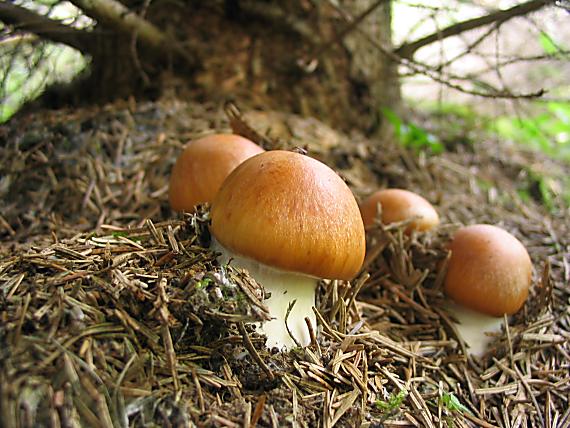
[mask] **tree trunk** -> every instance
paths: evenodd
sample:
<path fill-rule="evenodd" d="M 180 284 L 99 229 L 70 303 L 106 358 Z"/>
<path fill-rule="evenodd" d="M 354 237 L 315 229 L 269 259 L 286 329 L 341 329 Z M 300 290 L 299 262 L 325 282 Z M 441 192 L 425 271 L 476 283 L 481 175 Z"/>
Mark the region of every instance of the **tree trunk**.
<path fill-rule="evenodd" d="M 397 64 L 385 52 L 391 52 L 393 47 L 392 42 L 391 19 L 391 1 L 385 1 L 376 7 L 358 26 L 356 30 L 349 33 L 345 38 L 345 45 L 350 54 L 351 60 L 350 75 L 353 80 L 360 81 L 369 92 L 369 100 L 362 100 L 363 104 L 370 108 L 366 118 L 370 121 L 369 132 L 377 129 L 381 122 L 381 108 L 385 107 L 395 110 L 399 110 L 401 102 L 401 88 L 399 82 Z M 355 0 L 345 0 L 341 3 L 343 8 L 354 17 L 360 16 L 379 2 L 372 0 L 359 1 Z M 382 52 L 379 47 L 383 48 Z"/>
<path fill-rule="evenodd" d="M 80 99 L 87 102 L 104 101 L 129 95 L 146 96 L 171 90 L 178 96 L 214 101 L 235 100 L 240 106 L 287 111 L 315 117 L 341 129 L 358 129 L 370 133 L 379 127 L 380 107 L 397 108 L 400 102 L 400 90 L 395 65 L 377 48 L 391 49 L 390 19 L 391 15 L 390 1 L 343 0 L 337 9 L 328 2 L 309 2 L 301 0 L 282 2 L 268 2 L 256 0 L 197 2 L 177 2 L 166 0 L 151 3 L 144 16 L 170 40 L 177 40 L 177 51 L 186 49 L 200 66 L 168 57 L 157 58 L 152 49 L 145 50 L 137 37 L 127 34 L 119 35 L 108 21 L 99 22 L 94 32 L 100 40 L 92 54 L 91 74 L 82 86 Z"/>

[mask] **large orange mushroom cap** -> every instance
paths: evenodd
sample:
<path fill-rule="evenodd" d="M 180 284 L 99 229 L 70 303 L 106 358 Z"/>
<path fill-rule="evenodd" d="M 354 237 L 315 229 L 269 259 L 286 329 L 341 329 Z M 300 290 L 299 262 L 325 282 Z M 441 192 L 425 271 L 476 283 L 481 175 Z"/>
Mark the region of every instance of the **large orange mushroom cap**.
<path fill-rule="evenodd" d="M 285 151 L 269 151 L 253 157 L 245 161 L 228 176 L 213 202 L 211 215 L 213 235 L 224 247 L 238 254 L 275 268 L 322 278 L 351 279 L 359 272 L 363 261 L 365 250 L 365 233 L 357 203 L 350 189 L 332 169 L 317 160 L 297 153 Z"/>
<path fill-rule="evenodd" d="M 169 185 L 169 199 L 172 209 L 179 211 L 192 211 L 196 204 L 208 202 L 212 202 L 223 181 L 238 165 L 251 156 L 264 152 L 262 148 L 251 141 L 238 135 L 230 134 L 214 134 L 189 142 L 182 153 L 178 158 L 172 170 Z"/>
<path fill-rule="evenodd" d="M 424 198 L 417 194 L 407 190 L 394 188 L 380 190 L 374 193 L 364 200 L 360 207 L 361 212 L 365 227 L 371 226 L 378 213 L 378 203 L 381 207 L 381 220 L 383 224 L 387 224 L 413 219 L 410 223 L 407 230 L 412 230 L 425 231 L 431 229 L 439 224 L 439 217 L 433 206 Z"/>
<path fill-rule="evenodd" d="M 532 265 L 528 252 L 521 242 L 507 231 L 492 225 L 479 224 L 461 228 L 456 232 L 450 245 L 451 255 L 445 280 L 445 291 L 454 301 L 470 309 L 490 315 L 498 317 L 515 313 L 522 307 L 527 298 L 531 281 Z"/>

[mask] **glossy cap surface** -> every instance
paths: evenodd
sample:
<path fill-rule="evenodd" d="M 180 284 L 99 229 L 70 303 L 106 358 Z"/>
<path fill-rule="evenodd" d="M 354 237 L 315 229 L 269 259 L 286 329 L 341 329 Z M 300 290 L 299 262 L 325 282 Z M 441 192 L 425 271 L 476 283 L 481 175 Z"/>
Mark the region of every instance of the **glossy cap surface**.
<path fill-rule="evenodd" d="M 431 229 L 439 224 L 439 217 L 433 206 L 423 197 L 413 192 L 402 189 L 383 189 L 372 194 L 362 203 L 360 207 L 365 227 L 372 226 L 378 213 L 378 204 L 381 204 L 381 223 L 387 224 L 398 222 L 414 218 L 410 223 L 408 230 L 415 229 L 413 230 L 424 231 Z"/>
<path fill-rule="evenodd" d="M 515 313 L 522 307 L 527 298 L 531 281 L 532 265 L 530 258 L 526 249 L 520 241 L 508 232 L 496 226 L 480 224 L 461 228 L 455 234 L 449 248 L 452 253 L 448 264 L 448 268 L 445 280 L 445 291 L 453 300 L 462 305 L 477 311 L 498 317 Z"/>
<path fill-rule="evenodd" d="M 212 202 L 225 178 L 242 162 L 252 156 L 264 152 L 262 148 L 246 138 L 232 134 L 214 134 L 189 142 L 177 160 L 172 170 L 169 183 L 169 201 L 172 208 L 177 211 L 192 211 L 196 204 L 208 202 Z"/>
<path fill-rule="evenodd" d="M 364 259 L 365 247 L 364 229 L 358 206 L 350 189 L 334 171 L 324 164 L 307 156 L 287 151 L 271 151 L 250 158 L 233 171 L 224 183 L 212 205 L 212 231 L 216 239 L 225 247 L 241 255 L 272 267 L 322 278 L 350 279 L 358 273 Z"/>

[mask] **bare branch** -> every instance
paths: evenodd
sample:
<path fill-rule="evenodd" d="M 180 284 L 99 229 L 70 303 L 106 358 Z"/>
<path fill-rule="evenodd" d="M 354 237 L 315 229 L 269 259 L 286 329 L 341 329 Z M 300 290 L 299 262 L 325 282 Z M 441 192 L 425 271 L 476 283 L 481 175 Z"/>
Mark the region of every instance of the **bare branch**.
<path fill-rule="evenodd" d="M 138 40 L 147 47 L 162 55 L 166 53 L 174 53 L 186 60 L 189 64 L 194 64 L 196 61 L 189 51 L 183 48 L 178 42 L 174 40 L 151 23 L 138 15 L 116 0 L 70 0 L 74 5 L 81 9 L 84 13 L 107 27 L 114 28 L 126 34 L 135 34 Z"/>
<path fill-rule="evenodd" d="M 139 16 L 117 1 L 113 0 L 72 0 L 71 2 L 80 9 L 87 15 L 106 26 L 119 29 L 129 34 L 136 32 L 139 38 L 145 45 L 159 49 L 167 44 L 167 36 L 152 24 Z"/>
<path fill-rule="evenodd" d="M 23 7 L 11 3 L 3 2 L 0 5 L 0 21 L 12 26 L 17 30 L 32 33 L 57 43 L 61 43 L 79 50 L 88 54 L 90 45 L 90 34 L 84 31 L 78 30 L 46 17 L 37 14 Z"/>
<path fill-rule="evenodd" d="M 485 92 L 474 90 L 468 88 L 452 82 L 451 79 L 458 80 L 473 81 L 473 78 L 448 75 L 444 75 L 440 69 L 429 66 L 410 59 L 401 58 L 393 51 L 383 46 L 375 40 L 371 38 L 365 33 L 361 32 L 368 42 L 381 53 L 391 60 L 409 68 L 412 71 L 411 75 L 416 74 L 421 74 L 441 84 L 450 88 L 466 94 L 487 98 L 506 99 L 537 99 L 543 96 L 546 92 L 543 88 L 535 92 L 515 94 L 507 90 L 500 90 L 488 84 L 485 84 L 492 92 Z"/>
<path fill-rule="evenodd" d="M 546 5 L 552 3 L 552 0 L 534 0 L 518 5 L 506 10 L 501 10 L 476 18 L 454 24 L 432 34 L 413 42 L 405 43 L 394 51 L 400 57 L 406 59 L 411 59 L 417 50 L 425 46 L 438 41 L 484 26 L 494 23 L 503 23 L 515 17 L 525 15 L 540 9 Z"/>
<path fill-rule="evenodd" d="M 451 58 L 437 67 L 440 68 L 447 67 L 458 60 L 466 56 L 474 53 L 475 48 L 481 44 L 491 36 L 497 32 L 499 24 L 495 24 L 490 27 L 487 31 L 471 43 L 466 42 L 466 46 L 464 50 L 460 53 Z"/>
<path fill-rule="evenodd" d="M 542 97 L 546 92 L 543 88 L 533 92 L 515 94 L 506 89 L 502 90 L 495 88 L 488 83 L 484 84 L 492 90 L 488 92 L 478 91 L 459 85 L 444 77 L 439 73 L 434 73 L 427 68 L 422 66 L 422 64 L 402 61 L 404 64 L 412 69 L 417 73 L 422 74 L 439 83 L 450 88 L 466 94 L 485 98 L 504 99 L 536 99 Z M 465 80 L 469 80 L 466 77 Z"/>

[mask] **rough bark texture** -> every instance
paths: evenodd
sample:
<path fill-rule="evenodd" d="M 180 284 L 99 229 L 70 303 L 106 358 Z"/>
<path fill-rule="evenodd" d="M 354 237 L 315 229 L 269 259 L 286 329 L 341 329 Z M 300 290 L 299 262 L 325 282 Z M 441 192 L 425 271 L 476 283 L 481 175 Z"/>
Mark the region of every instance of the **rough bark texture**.
<path fill-rule="evenodd" d="M 370 108 L 369 115 L 371 128 L 377 128 L 381 117 L 379 113 L 382 106 L 398 110 L 401 100 L 401 93 L 397 73 L 397 64 L 388 56 L 380 51 L 377 46 L 381 46 L 388 52 L 392 51 L 391 14 L 391 1 L 386 1 L 379 5 L 358 25 L 357 29 L 346 36 L 344 43 L 351 57 L 350 72 L 351 78 L 359 82 L 364 87 L 368 89 L 369 98 L 361 102 Z M 378 1 L 372 0 L 345 0 L 341 2 L 343 9 L 350 13 L 353 18 L 361 15 Z"/>

